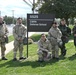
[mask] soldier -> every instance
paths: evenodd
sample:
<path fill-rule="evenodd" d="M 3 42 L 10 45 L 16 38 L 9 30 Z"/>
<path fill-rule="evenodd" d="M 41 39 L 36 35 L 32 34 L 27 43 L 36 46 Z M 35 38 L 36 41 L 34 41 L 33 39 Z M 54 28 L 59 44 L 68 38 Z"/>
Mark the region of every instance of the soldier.
<path fill-rule="evenodd" d="M 6 48 L 5 45 L 5 41 L 6 35 L 8 32 L 6 25 L 3 21 L 3 18 L 0 17 L 0 39 L 1 51 L 1 56 L 2 60 L 7 60 L 7 58 L 5 58 L 5 52 Z"/>
<path fill-rule="evenodd" d="M 38 61 L 42 62 L 43 61 L 49 61 L 51 58 L 51 52 L 50 54 L 51 47 L 50 43 L 46 37 L 46 35 L 45 34 L 41 34 L 41 37 L 39 41 L 38 42 Z"/>
<path fill-rule="evenodd" d="M 68 43 L 69 39 L 70 38 L 68 38 L 71 33 L 71 29 L 68 27 L 67 27 L 65 19 L 63 17 L 63 20 L 62 18 L 59 26 L 59 30 L 60 29 L 62 33 L 62 37 L 61 38 L 63 43 L 61 48 L 60 46 L 61 51 L 61 55 L 64 56 L 66 55 L 66 48 L 65 43 Z"/>
<path fill-rule="evenodd" d="M 52 26 L 49 31 L 48 34 L 48 38 L 52 46 L 52 59 L 55 59 L 59 60 L 59 43 L 58 45 L 59 41 L 62 45 L 61 38 L 62 34 L 58 27 L 56 22 L 54 22 L 53 21 Z"/>
<path fill-rule="evenodd" d="M 17 19 L 17 24 L 13 27 L 13 31 L 14 41 L 14 56 L 13 61 L 16 61 L 17 60 L 16 56 L 18 48 L 19 48 L 19 60 L 24 59 L 26 59 L 22 56 L 23 54 L 23 40 L 25 36 L 27 31 L 26 27 L 22 24 L 22 19 L 20 18 Z"/>

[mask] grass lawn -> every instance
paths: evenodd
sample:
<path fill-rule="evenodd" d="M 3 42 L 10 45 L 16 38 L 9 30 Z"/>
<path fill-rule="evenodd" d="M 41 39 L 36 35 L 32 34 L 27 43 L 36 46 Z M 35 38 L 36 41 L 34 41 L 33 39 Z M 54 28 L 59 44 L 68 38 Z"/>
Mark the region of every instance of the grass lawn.
<path fill-rule="evenodd" d="M 52 60 L 48 62 L 46 62 L 40 63 L 36 61 L 37 59 L 37 44 L 33 44 L 29 45 L 29 57 L 25 60 L 21 61 L 17 60 L 19 61 L 12 61 L 13 56 L 13 52 L 12 51 L 5 56 L 9 59 L 5 61 L 0 60 L 0 75 L 76 75 L 76 58 L 75 51 L 76 53 L 73 43 L 68 42 L 70 43 L 66 44 L 67 48 L 67 55 L 64 57 L 60 57 L 60 60 L 59 61 L 53 60 Z M 24 54 L 26 57 L 26 46 L 24 46 Z"/>
<path fill-rule="evenodd" d="M 13 35 L 11 35 L 7 38 L 9 38 L 9 42 L 13 41 L 14 39 Z"/>

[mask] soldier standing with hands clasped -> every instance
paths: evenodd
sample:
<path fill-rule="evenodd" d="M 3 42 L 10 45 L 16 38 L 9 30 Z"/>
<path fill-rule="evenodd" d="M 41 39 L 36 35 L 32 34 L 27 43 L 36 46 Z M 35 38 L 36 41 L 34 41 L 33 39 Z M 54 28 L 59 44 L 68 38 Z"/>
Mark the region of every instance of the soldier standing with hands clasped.
<path fill-rule="evenodd" d="M 18 18 L 17 20 L 17 24 L 13 27 L 13 31 L 14 41 L 14 47 L 13 52 L 14 50 L 14 56 L 13 61 L 16 61 L 18 59 L 16 58 L 18 47 L 19 49 L 19 60 L 24 59 L 26 59 L 22 56 L 23 54 L 23 40 L 25 36 L 27 31 L 26 27 L 22 24 L 22 18 Z"/>
<path fill-rule="evenodd" d="M 6 35 L 8 32 L 6 25 L 3 21 L 3 18 L 0 17 L 0 40 L 1 50 L 1 54 L 2 60 L 7 60 L 7 58 L 5 58 L 5 51 L 6 49 L 5 44 L 6 42 L 5 41 Z"/>

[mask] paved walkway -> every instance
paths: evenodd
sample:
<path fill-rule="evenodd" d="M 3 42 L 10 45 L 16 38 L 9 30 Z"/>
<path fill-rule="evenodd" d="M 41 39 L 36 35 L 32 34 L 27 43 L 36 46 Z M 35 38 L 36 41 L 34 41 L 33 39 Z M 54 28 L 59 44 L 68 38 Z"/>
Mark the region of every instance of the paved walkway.
<path fill-rule="evenodd" d="M 9 53 L 14 47 L 13 44 L 14 41 L 11 42 L 7 44 L 6 45 L 6 49 L 5 54 Z M 0 59 L 1 57 L 1 48 L 0 50 Z"/>

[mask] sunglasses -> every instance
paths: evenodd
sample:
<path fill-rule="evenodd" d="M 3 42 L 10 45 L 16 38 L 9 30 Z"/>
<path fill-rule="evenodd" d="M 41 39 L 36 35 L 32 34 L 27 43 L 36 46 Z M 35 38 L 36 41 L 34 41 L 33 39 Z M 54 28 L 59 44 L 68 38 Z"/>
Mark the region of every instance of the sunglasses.
<path fill-rule="evenodd" d="M 58 23 L 54 23 L 52 24 L 56 24 Z"/>

